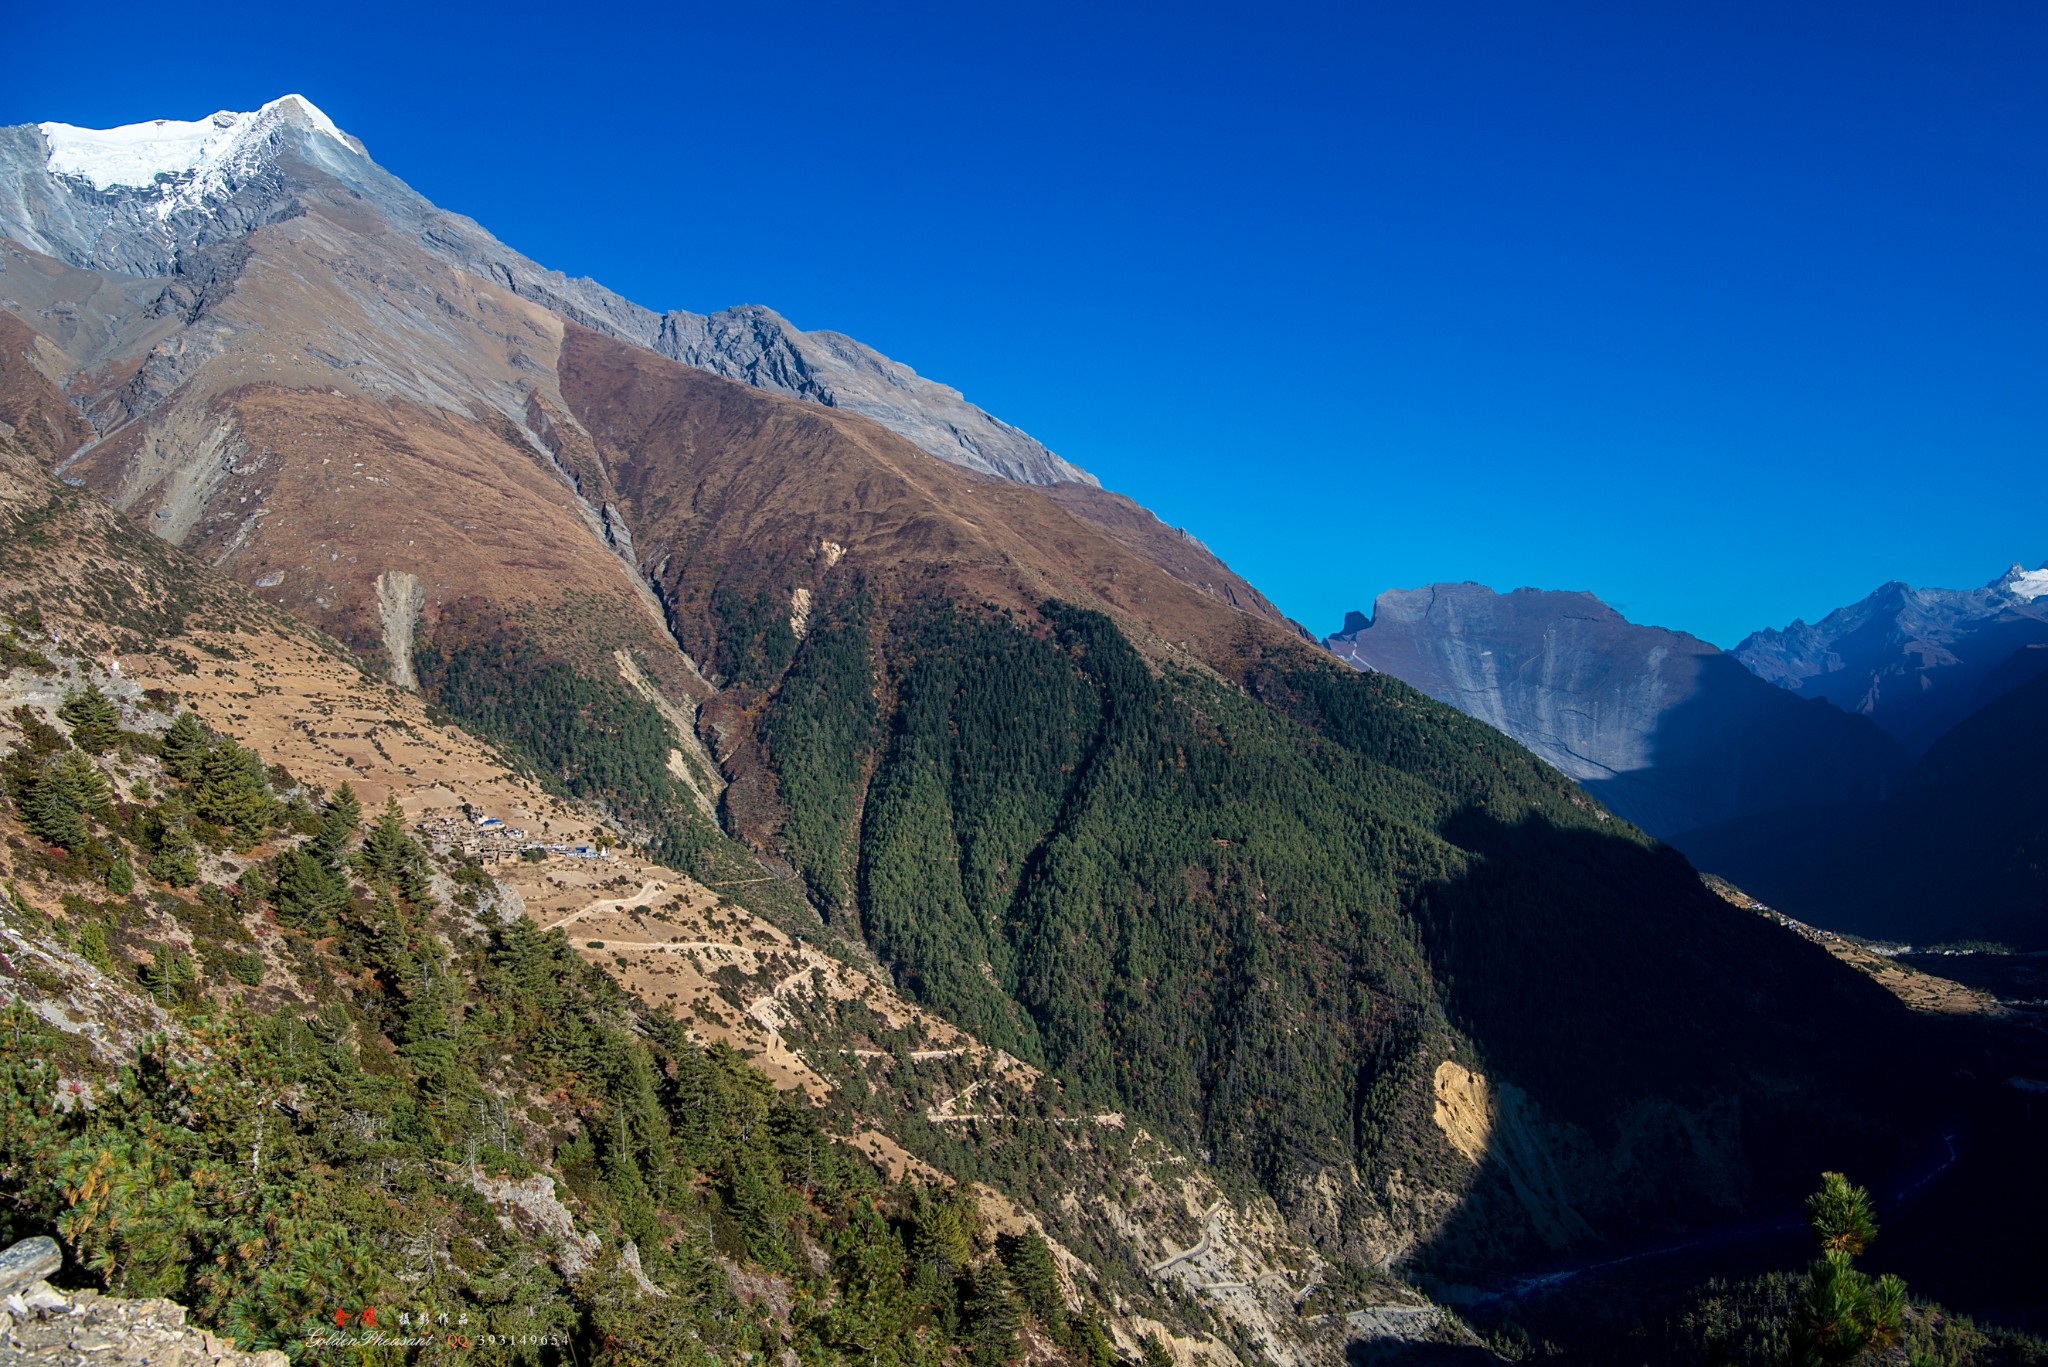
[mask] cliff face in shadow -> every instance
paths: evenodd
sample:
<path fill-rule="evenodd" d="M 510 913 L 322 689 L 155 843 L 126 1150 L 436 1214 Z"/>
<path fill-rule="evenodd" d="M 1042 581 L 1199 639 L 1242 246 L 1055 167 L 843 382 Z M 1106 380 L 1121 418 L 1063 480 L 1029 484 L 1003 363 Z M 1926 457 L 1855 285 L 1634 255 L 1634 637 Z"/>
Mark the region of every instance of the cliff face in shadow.
<path fill-rule="evenodd" d="M 1370 622 L 1356 613 L 1326 645 L 1358 667 L 1389 673 L 1505 731 L 1594 793 L 1615 812 L 1662 838 L 1764 812 L 1878 800 L 1904 771 L 1904 755 L 1875 725 L 1769 685 L 1712 645 L 1683 633 L 1633 624 L 1591 594 L 1524 589 L 1502 595 L 1473 583 L 1382 593 Z"/>
<path fill-rule="evenodd" d="M 1933 1028 L 1872 982 L 1764 918 L 1733 907 L 1702 889 L 1681 855 L 1531 818 L 1509 823 L 1474 809 L 1454 819 L 1445 834 L 1477 856 L 1461 873 L 1430 888 L 1417 914 L 1448 1019 L 1476 1052 L 1439 1069 L 1440 1124 L 1457 1108 L 1444 1074 L 1475 1095 L 1465 1073 L 1486 1077 L 1487 1099 L 1458 1132 L 1474 1165 L 1461 1205 L 1415 1253 L 1415 1264 L 1449 1284 L 1481 1282 L 1505 1266 L 1533 1267 L 1690 1236 L 1794 1205 L 1821 1169 L 1893 1174 L 1938 1140 L 1938 1125 L 1958 1104 Z M 1903 1072 L 1926 1081 L 1912 1096 L 1897 1086 Z"/>
<path fill-rule="evenodd" d="M 2042 802 L 2042 775 L 2048 772 L 2048 674 L 2038 673 L 1977 710 L 1934 745 L 1881 806 L 1865 810 L 1819 809 L 1739 822 L 1687 834 L 1680 842 L 1697 861 L 1727 875 L 1755 895 L 1796 916 L 1842 931 L 1922 943 L 1985 938 L 2024 948 L 2048 948 L 2048 805 Z"/>
<path fill-rule="evenodd" d="M 2047 736 L 2048 599 L 2024 596 L 2040 575 L 2016 571 L 1984 589 L 1959 593 L 1892 586 L 1818 624 L 1750 637 L 1736 655 L 1681 633 L 1633 624 L 1591 595 L 1524 589 L 1501 595 L 1472 583 L 1381 594 L 1371 620 L 1355 613 L 1327 647 L 1356 666 L 1393 675 L 1503 730 L 1569 775 L 1610 808 L 1776 907 L 1833 929 L 1926 942 L 1985 937 L 2022 945 L 2048 944 L 2048 825 L 2035 791 Z M 1928 732 L 1962 717 L 1945 735 Z"/>

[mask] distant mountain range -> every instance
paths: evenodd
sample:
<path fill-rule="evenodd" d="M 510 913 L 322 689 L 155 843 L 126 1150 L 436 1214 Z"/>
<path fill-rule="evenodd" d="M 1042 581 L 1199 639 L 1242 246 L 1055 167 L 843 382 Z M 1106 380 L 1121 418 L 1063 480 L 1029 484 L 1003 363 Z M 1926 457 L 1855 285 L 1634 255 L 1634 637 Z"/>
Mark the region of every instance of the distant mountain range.
<path fill-rule="evenodd" d="M 2029 648 L 2048 645 L 2048 566 L 2030 571 L 2017 565 L 1983 588 L 1969 590 L 1917 589 L 1899 581 L 1886 584 L 1858 603 L 1836 610 L 1812 625 L 1797 621 L 1784 629 L 1753 632 L 1731 654 L 1761 678 L 1806 697 L 1826 699 L 1847 711 L 1866 715 L 1918 755 L 1960 720 L 2048 664 L 2048 652 Z"/>
<path fill-rule="evenodd" d="M 1592 594 L 1522 588 L 1506 595 L 1468 582 L 1382 593 L 1369 620 L 1354 612 L 1326 646 L 1353 665 L 1388 673 L 1511 734 L 1644 830 L 1685 847 L 1684 832 L 1788 808 L 1877 801 L 1905 771 L 1905 757 L 1895 742 L 1866 720 L 1767 685 L 1715 646 L 1683 633 L 1631 623 Z"/>
<path fill-rule="evenodd" d="M 1631 623 L 1591 594 L 1523 589 L 1504 595 L 1472 583 L 1381 593 L 1369 619 L 1355 611 L 1325 645 L 1342 660 L 1400 678 L 1521 740 L 1620 814 L 1773 904 L 1831 928 L 1927 941 L 1982 937 L 2048 945 L 2048 807 L 2036 798 L 2048 729 L 2048 571 L 2016 567 L 1979 590 L 1916 589 L 1895 582 L 1813 624 L 1755 632 L 1730 653 L 1682 633 Z"/>
<path fill-rule="evenodd" d="M 1853 933 L 1920 944 L 1986 939 L 2032 950 L 2048 948 L 2048 802 L 2044 802 L 2043 776 L 2048 774 L 2048 671 L 2030 658 L 2031 677 L 1995 697 L 1937 740 L 1888 799 L 1871 808 L 1814 809 L 1777 822 L 1757 821 L 1694 833 L 1687 852 L 1702 866 L 1725 872 L 1752 893 L 1807 920 Z"/>

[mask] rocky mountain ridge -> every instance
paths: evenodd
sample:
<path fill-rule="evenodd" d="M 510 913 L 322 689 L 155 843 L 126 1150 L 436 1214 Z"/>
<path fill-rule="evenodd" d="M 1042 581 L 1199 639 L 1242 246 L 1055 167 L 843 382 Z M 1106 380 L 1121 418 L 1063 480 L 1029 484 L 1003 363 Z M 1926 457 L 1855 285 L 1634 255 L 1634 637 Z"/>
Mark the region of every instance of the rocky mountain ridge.
<path fill-rule="evenodd" d="M 1142 600 L 1158 574 L 1235 609 L 1280 622 L 1279 612 L 1207 552 L 1131 503 L 1034 456 L 923 381 L 843 339 L 807 341 L 765 310 L 662 318 L 594 285 L 541 270 L 468 221 L 442 212 L 378 167 L 299 99 L 286 99 L 253 116 L 229 116 L 223 164 L 239 169 L 191 203 L 178 176 L 103 191 L 88 178 L 51 174 L 47 134 L 29 126 L 0 135 L 0 235 L 0 307 L 29 328 L 38 370 L 73 394 L 93 428 L 69 446 L 61 474 L 100 490 L 164 537 L 194 549 L 356 647 L 381 653 L 391 678 L 411 680 L 408 656 L 448 605 L 468 595 L 539 610 L 527 631 L 588 661 L 636 653 L 658 693 L 690 707 L 708 686 L 694 661 L 679 655 L 654 583 L 667 552 L 634 528 L 650 511 L 625 502 L 561 388 L 557 367 L 567 332 L 589 329 L 659 367 L 663 344 L 770 406 L 784 398 L 832 417 L 809 427 L 799 457 L 817 458 L 816 441 L 877 441 L 988 475 L 991 486 L 1041 490 L 1023 504 L 1061 528 L 1009 543 L 1001 556 L 1084 601 L 1117 581 L 1111 600 Z M 874 404 L 832 378 L 879 375 Z M 821 525 L 804 544 L 835 537 L 860 561 L 860 545 Z M 1047 559 L 1032 542 L 1067 545 L 1066 560 Z M 941 472 L 896 488 L 956 485 Z"/>
<path fill-rule="evenodd" d="M 438 209 L 373 162 L 365 149 L 301 96 L 284 96 L 252 114 L 222 113 L 194 124 L 144 124 L 108 131 L 49 124 L 0 129 L 0 236 L 74 267 L 148 278 L 184 277 L 219 268 L 208 252 L 305 211 L 301 196 L 331 187 L 364 202 L 444 264 L 480 276 L 575 321 L 717 374 L 874 418 L 943 460 L 1029 483 L 1094 482 L 1093 477 L 941 385 L 839 333 L 801 331 L 770 310 L 750 305 L 706 315 L 649 310 L 589 281 L 546 270 L 499 243 L 473 221 Z M 499 404 L 501 413 L 522 422 L 519 404 Z M 345 368 L 349 353 L 333 349 L 334 364 Z"/>
<path fill-rule="evenodd" d="M 282 1351 L 240 1352 L 233 1343 L 202 1329 L 187 1327 L 185 1309 L 164 1298 L 141 1300 L 103 1296 L 89 1289 L 68 1292 L 52 1287 L 45 1278 L 56 1275 L 62 1263 L 61 1251 L 52 1239 L 40 1237 L 20 1241 L 0 1254 L 0 1346 L 6 1362 L 24 1367 L 81 1367 L 108 1362 L 146 1364 L 150 1367 L 287 1367 L 289 1359 Z"/>
<path fill-rule="evenodd" d="M 2018 564 L 1983 587 L 1969 590 L 1918 589 L 1897 580 L 1815 622 L 1754 632 L 1729 652 L 1759 677 L 1802 696 L 1827 699 L 1843 709 L 1870 717 L 1918 756 L 1967 715 L 2026 676 L 2030 649 L 2048 644 L 2048 567 L 2031 571 Z"/>

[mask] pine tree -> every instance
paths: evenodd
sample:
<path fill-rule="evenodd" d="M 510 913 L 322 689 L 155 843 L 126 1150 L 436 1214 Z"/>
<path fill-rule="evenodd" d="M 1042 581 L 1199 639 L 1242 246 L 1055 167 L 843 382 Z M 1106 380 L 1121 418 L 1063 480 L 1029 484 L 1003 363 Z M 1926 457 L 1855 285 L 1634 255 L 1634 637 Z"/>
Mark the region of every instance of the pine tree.
<path fill-rule="evenodd" d="M 1082 1358 L 1083 1367 L 1114 1367 L 1120 1360 L 1113 1341 L 1097 1314 L 1089 1312 L 1074 1324 L 1073 1343 Z"/>
<path fill-rule="evenodd" d="M 75 948 L 81 957 L 103 972 L 110 971 L 112 963 L 111 953 L 104 924 L 98 921 L 90 921 L 80 930 L 75 943 Z"/>
<path fill-rule="evenodd" d="M 1870 1348 L 1896 1345 L 1903 1333 L 1906 1290 L 1902 1279 L 1890 1274 L 1874 1279 L 1854 1267 L 1852 1260 L 1875 1236 L 1877 1228 L 1866 1189 L 1850 1184 L 1841 1173 L 1823 1173 L 1822 1187 L 1807 1200 L 1808 1220 L 1822 1253 L 1808 1271 L 1805 1290 L 1793 1312 L 1788 1360 L 1795 1367 L 1843 1367 L 1858 1360 Z"/>
<path fill-rule="evenodd" d="M 454 1025 L 451 1010 L 456 991 L 442 967 L 426 955 L 413 957 L 398 1031 L 400 1054 L 420 1078 L 423 1089 L 430 1095 L 443 1095 L 452 1089 L 452 1081 L 458 1070 Z"/>
<path fill-rule="evenodd" d="M 1842 1173 L 1828 1172 L 1822 1175 L 1822 1187 L 1807 1199 L 1808 1221 L 1824 1251 L 1839 1251 L 1853 1257 L 1861 1254 L 1878 1231 L 1866 1189 L 1850 1184 Z"/>
<path fill-rule="evenodd" d="M 178 780 L 189 783 L 198 782 L 210 747 L 210 736 L 191 712 L 179 712 L 159 744 L 165 770 Z"/>
<path fill-rule="evenodd" d="M 361 821 L 361 805 L 351 787 L 345 780 L 337 787 L 324 804 L 321 822 L 311 841 L 316 854 L 332 868 L 338 868 L 346 856 Z"/>
<path fill-rule="evenodd" d="M 102 753 L 116 744 L 120 735 L 120 716 L 118 706 L 96 686 L 88 683 L 84 689 L 70 692 L 59 709 L 59 716 L 70 726 L 74 743 L 89 753 Z"/>
<path fill-rule="evenodd" d="M 843 1290 L 827 1312 L 821 1328 L 829 1345 L 871 1362 L 888 1362 L 897 1347 L 896 1340 L 907 1328 L 912 1311 L 904 1286 L 905 1261 L 903 1244 L 871 1202 L 863 1200 L 852 1214 L 845 1229 L 834 1236 L 835 1280 Z"/>
<path fill-rule="evenodd" d="M 174 887 L 189 886 L 198 880 L 197 857 L 190 834 L 182 825 L 164 825 L 157 830 L 152 842 L 154 847 L 145 870 L 150 877 Z"/>
<path fill-rule="evenodd" d="M 77 851 L 90 838 L 85 816 L 107 817 L 111 812 L 110 789 L 96 764 L 85 754 L 72 748 L 45 760 L 24 785 L 18 801 L 26 824 L 39 838 L 68 851 Z"/>
<path fill-rule="evenodd" d="M 194 999 L 196 995 L 197 971 L 190 955 L 180 947 L 168 945 L 157 949 L 151 962 L 142 966 L 139 972 L 140 981 L 162 1003 Z"/>
<path fill-rule="evenodd" d="M 423 853 L 407 832 L 404 816 L 394 797 L 388 798 L 383 810 L 362 846 L 361 859 L 365 873 L 374 880 L 389 884 L 398 880 L 408 870 L 422 862 Z"/>
<path fill-rule="evenodd" d="M 974 1270 L 965 1307 L 970 1329 L 973 1359 L 978 1367 L 998 1367 L 1017 1355 L 1017 1332 L 1021 1326 L 1021 1311 L 1008 1273 L 999 1260 L 990 1260 Z"/>
<path fill-rule="evenodd" d="M 1047 1325 L 1057 1324 L 1063 1305 L 1059 1275 L 1046 1241 L 1036 1229 L 1030 1229 L 1021 1235 L 1005 1236 L 998 1241 L 999 1250 L 1018 1293 L 1026 1306 Z"/>
<path fill-rule="evenodd" d="M 966 1268 L 973 1260 L 979 1225 L 979 1217 L 970 1200 L 962 1196 L 920 1192 L 916 1216 L 917 1230 L 912 1252 L 917 1262 L 932 1269 L 942 1278 L 950 1279 Z"/>
<path fill-rule="evenodd" d="M 268 791 L 266 775 L 259 756 L 227 738 L 208 752 L 200 767 L 200 775 L 193 799 L 194 810 L 201 818 L 233 831 L 241 840 L 252 843 L 260 838 L 274 817 L 276 806 Z"/>
<path fill-rule="evenodd" d="M 317 935 L 323 934 L 332 928 L 334 918 L 349 902 L 348 880 L 307 847 L 302 846 L 285 852 L 279 857 L 276 880 L 270 899 L 282 920 Z"/>
<path fill-rule="evenodd" d="M 790 1249 L 789 1228 L 794 1205 L 764 1157 L 750 1150 L 729 1157 L 724 1174 L 724 1192 L 746 1241 L 750 1255 L 765 1266 L 782 1271 L 792 1270 L 795 1264 Z M 641 1173 L 631 1159 L 622 1131 L 615 1137 L 607 1156 L 606 1181 L 615 1196 L 629 1200 L 644 1199 Z"/>
<path fill-rule="evenodd" d="M 1867 1319 L 1870 1329 L 1872 1347 L 1889 1348 L 1898 1344 L 1904 1333 L 1904 1315 L 1906 1304 L 1906 1287 L 1902 1278 L 1890 1273 L 1879 1276 L 1873 1288 Z"/>
<path fill-rule="evenodd" d="M 88 837 L 88 828 L 75 802 L 68 799 L 54 773 L 46 771 L 32 781 L 21 804 L 23 818 L 30 831 L 49 845 L 68 851 L 79 849 Z"/>

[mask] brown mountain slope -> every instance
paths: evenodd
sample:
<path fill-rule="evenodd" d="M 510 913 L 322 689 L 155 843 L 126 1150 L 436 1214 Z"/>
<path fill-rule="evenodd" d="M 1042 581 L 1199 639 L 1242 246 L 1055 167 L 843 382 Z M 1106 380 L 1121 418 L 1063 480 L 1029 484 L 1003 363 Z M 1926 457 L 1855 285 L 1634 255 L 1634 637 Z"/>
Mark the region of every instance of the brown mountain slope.
<path fill-rule="evenodd" d="M 186 527 L 178 542 L 275 601 L 315 621 L 369 657 L 398 667 L 393 617 L 379 605 L 379 584 L 405 575 L 418 582 L 418 613 L 429 625 L 453 599 L 480 594 L 547 620 L 559 613 L 566 633 L 606 626 L 592 653 L 624 646 L 652 652 L 661 644 L 659 615 L 624 567 L 594 535 L 570 488 L 500 428 L 401 401 L 380 404 L 326 392 L 258 385 L 220 395 L 203 410 L 219 424 L 221 459 L 207 469 L 207 487 L 195 489 L 185 469 L 157 456 L 189 427 L 184 413 L 106 441 L 70 468 L 141 514 Z"/>
<path fill-rule="evenodd" d="M 622 646 L 642 655 L 665 685 L 683 688 L 650 598 L 606 539 L 601 504 L 580 498 L 576 479 L 523 424 L 528 413 L 555 407 L 542 392 L 563 324 L 545 309 L 438 261 L 369 214 L 321 203 L 313 211 L 251 233 L 226 271 L 189 302 L 176 281 L 143 307 L 96 276 L 16 251 L 9 286 L 46 334 L 38 348 L 65 367 L 103 431 L 100 442 L 67 469 L 164 537 L 193 550 L 407 677 L 405 662 L 388 658 L 404 642 L 409 581 L 378 595 L 379 576 L 414 576 L 421 613 L 429 624 L 446 601 L 480 592 L 556 628 L 592 662 Z M 127 302 L 127 313 L 97 331 L 64 326 L 64 319 L 111 311 L 110 292 Z"/>
<path fill-rule="evenodd" d="M 231 241 L 180 255 L 169 279 L 147 280 L 81 269 L 12 246 L 4 252 L 5 302 L 40 335 L 14 348 L 15 364 L 67 382 L 98 426 L 97 440 L 66 460 L 88 431 L 77 423 L 45 455 L 165 539 L 197 552 L 270 601 L 318 625 L 391 679 L 413 687 L 415 648 L 441 638 L 451 610 L 465 632 L 506 633 L 602 689 L 629 683 L 669 718 L 676 781 L 710 800 L 736 775 L 748 838 L 772 848 L 779 822 L 773 796 L 748 779 L 751 728 L 745 706 L 712 719 L 732 775 L 720 774 L 695 733 L 723 629 L 711 608 L 720 590 L 773 598 L 801 626 L 803 595 L 878 575 L 894 593 L 944 585 L 947 594 L 1027 609 L 1055 597 L 1109 610 L 1155 658 L 1195 658 L 1228 671 L 1251 639 L 1282 640 L 1290 631 L 1278 611 L 1201 547 L 1125 499 L 1082 484 L 1025 487 L 951 466 L 869 419 L 721 379 L 578 327 L 505 280 L 452 265 L 435 237 L 314 176 L 299 193 L 297 209 Z"/>
<path fill-rule="evenodd" d="M 61 366 L 61 353 L 19 319 L 0 310 L 0 424 L 10 429 L 28 452 L 51 463 L 72 453 L 91 436 L 91 428 L 45 369 Z"/>
<path fill-rule="evenodd" d="M 744 388 L 572 325 L 565 334 L 559 372 L 563 397 L 616 483 L 642 565 L 663 595 L 684 644 L 702 659 L 714 648 L 711 599 L 720 585 L 772 592 L 784 600 L 820 591 L 825 574 L 860 575 L 899 594 L 940 586 L 952 596 L 1027 610 L 1052 597 L 1103 608 L 1162 653 L 1184 650 L 1215 666 L 1230 660 L 1248 641 L 1284 638 L 1284 619 L 1257 592 L 1128 502 L 1098 491 L 1046 490 L 1009 483 L 934 461 L 902 438 L 866 420 Z M 1153 561 L 1141 517 L 1185 550 L 1171 569 Z"/>
<path fill-rule="evenodd" d="M 945 464 L 874 421 L 730 382 L 580 328 L 496 281 L 457 268 L 363 205 L 317 188 L 301 196 L 304 212 L 264 226 L 161 286 L 74 268 L 17 248 L 8 252 L 9 303 L 44 336 L 49 369 L 69 374 L 105 438 L 71 470 L 161 535 L 199 551 L 250 585 L 280 574 L 266 593 L 373 655 L 390 644 L 374 581 L 388 571 L 421 579 L 427 628 L 447 600 L 473 594 L 547 618 L 566 600 L 574 621 L 629 640 L 637 586 L 617 552 L 648 534 L 639 516 L 610 514 L 612 480 L 578 419 L 605 422 L 610 454 L 665 459 L 663 439 L 645 426 L 650 403 L 684 403 L 695 411 L 691 441 L 701 460 L 751 454 L 761 439 L 812 462 L 828 440 L 878 458 L 898 479 L 852 505 L 898 528 L 865 558 L 1005 564 L 1023 571 L 1028 595 L 1098 599 L 1162 642 L 1218 643 L 1234 629 L 1194 599 L 1207 598 L 1280 623 L 1280 613 L 1205 550 L 1124 499 L 1078 483 L 1031 490 Z M 581 349 L 576 398 L 566 398 L 556 373 L 566 331 Z M 604 390 L 630 410 L 606 417 L 594 395 Z M 605 367 L 636 374 L 630 385 L 596 379 Z M 1013 574 L 996 573 L 989 585 L 1014 598 Z M 515 548 L 487 526 L 519 529 Z M 791 530 L 752 521 L 749 536 Z M 909 514 L 900 499 L 912 489 L 922 502 Z M 489 517 L 433 516 L 460 507 Z M 316 511 L 314 496 L 345 506 Z"/>
<path fill-rule="evenodd" d="M 574 430 L 550 379 L 563 324 L 544 308 L 443 262 L 375 214 L 336 195 L 308 195 L 305 211 L 200 254 L 163 282 L 82 270 L 14 248 L 0 255 L 11 335 L 27 321 L 40 333 L 0 352 L 0 374 L 14 389 L 64 379 L 100 426 L 98 439 L 77 451 L 43 453 L 68 480 L 87 483 L 161 538 L 197 552 L 271 602 L 319 626 L 388 678 L 413 685 L 412 654 L 454 602 L 469 616 L 481 602 L 536 649 L 619 697 L 638 689 L 670 717 L 670 779 L 683 807 L 704 810 L 722 785 L 693 733 L 696 701 L 710 691 L 667 633 L 660 608 L 624 552 L 631 546 L 585 435 Z"/>
<path fill-rule="evenodd" d="M 659 637 L 633 563 L 639 527 L 616 505 L 609 471 L 578 422 L 590 404 L 565 400 L 556 370 L 576 291 L 544 288 L 475 247 L 482 230 L 429 205 L 367 163 L 286 138 L 279 173 L 289 204 L 246 207 L 252 225 L 203 246 L 179 248 L 160 278 L 81 268 L 11 243 L 0 249 L 0 302 L 43 337 L 41 364 L 77 394 L 102 440 L 70 470 L 160 535 L 194 549 L 374 658 L 405 646 L 404 607 L 418 600 L 424 636 L 448 601 L 478 596 L 587 668 L 626 647 L 675 702 L 702 691 Z M 1055 484 L 1040 498 L 987 497 L 955 510 L 961 472 L 874 421 L 798 399 L 827 432 L 888 456 L 911 481 L 935 484 L 919 519 L 966 517 L 966 529 L 923 528 L 927 554 L 944 554 L 946 536 L 963 533 L 1068 595 L 1101 602 L 1162 643 L 1216 636 L 1167 581 L 1278 622 L 1281 615 L 1211 555 L 1128 502 L 1084 484 Z M 677 364 L 654 367 L 662 385 L 686 375 L 697 397 L 727 387 L 697 438 L 707 455 L 743 448 L 768 413 L 792 411 L 775 396 Z M 633 367 L 659 359 L 631 342 L 608 342 Z M 475 518 L 431 513 L 471 507 L 503 531 L 496 537 Z M 313 495 L 353 504 L 357 511 L 314 509 Z M 410 678 L 405 660 L 385 659 L 394 678 Z"/>
<path fill-rule="evenodd" d="M 1119 541 L 1136 554 L 1182 582 L 1255 615 L 1281 621 L 1307 637 L 1306 629 L 1284 618 L 1280 610 L 1186 530 L 1171 527 L 1130 497 L 1089 485 L 1066 483 L 1043 487 L 1047 498 Z"/>

